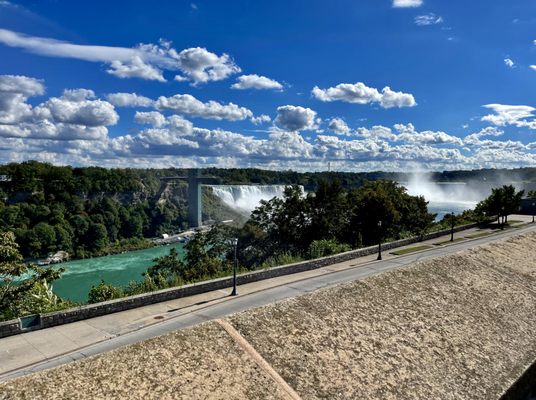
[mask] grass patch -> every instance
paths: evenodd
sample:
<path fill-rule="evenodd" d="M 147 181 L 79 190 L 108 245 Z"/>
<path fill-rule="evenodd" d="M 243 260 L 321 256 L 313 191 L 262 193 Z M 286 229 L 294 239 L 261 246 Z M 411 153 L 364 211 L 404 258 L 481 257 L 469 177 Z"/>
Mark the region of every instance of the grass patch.
<path fill-rule="evenodd" d="M 447 244 L 455 242 L 459 242 L 465 240 L 465 238 L 455 238 L 453 241 L 447 240 L 434 243 L 432 243 L 436 246 L 444 245 Z"/>
<path fill-rule="evenodd" d="M 520 222 L 522 223 L 517 223 L 512 225 L 513 228 L 518 228 L 530 225 L 533 223 L 530 222 Z"/>
<path fill-rule="evenodd" d="M 492 234 L 494 232 L 481 232 L 483 233 L 478 233 L 465 236 L 465 238 L 471 239 L 483 237 L 487 236 Z"/>
<path fill-rule="evenodd" d="M 402 255 L 414 252 L 431 248 L 433 246 L 427 245 L 420 245 L 422 246 L 418 246 L 410 248 L 400 250 L 392 252 L 389 254 L 398 255 Z"/>

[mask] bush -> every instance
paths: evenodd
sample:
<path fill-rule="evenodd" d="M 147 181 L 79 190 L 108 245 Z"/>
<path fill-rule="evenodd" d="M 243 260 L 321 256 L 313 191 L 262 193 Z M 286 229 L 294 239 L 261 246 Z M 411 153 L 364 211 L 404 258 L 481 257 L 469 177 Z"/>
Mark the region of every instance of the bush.
<path fill-rule="evenodd" d="M 98 286 L 92 286 L 92 287 L 88 294 L 88 303 L 96 303 L 106 301 L 123 297 L 123 293 L 122 289 L 114 286 L 110 284 L 107 284 L 102 280 Z"/>
<path fill-rule="evenodd" d="M 278 266 L 290 264 L 305 260 L 300 256 L 294 255 L 289 252 L 279 254 L 275 255 L 265 260 L 261 266 L 264 269 L 273 267 Z"/>
<path fill-rule="evenodd" d="M 174 286 L 180 286 L 176 279 L 174 280 L 170 279 L 166 280 L 161 274 L 159 274 L 152 276 L 145 274 L 143 281 L 139 282 L 135 281 L 131 281 L 128 285 L 124 287 L 124 295 L 129 296 L 151 292 L 152 292 Z"/>
<path fill-rule="evenodd" d="M 76 306 L 76 303 L 66 300 L 64 300 L 57 296 L 53 291 L 53 287 L 44 278 L 43 280 L 35 282 L 32 287 L 22 298 L 20 302 L 18 315 L 13 315 L 13 317 L 18 317 L 33 314 L 43 314 L 70 308 Z"/>
<path fill-rule="evenodd" d="M 340 243 L 333 239 L 331 240 L 318 240 L 314 241 L 310 244 L 308 252 L 310 258 L 314 259 L 344 252 L 351 250 L 351 248 L 349 245 Z"/>

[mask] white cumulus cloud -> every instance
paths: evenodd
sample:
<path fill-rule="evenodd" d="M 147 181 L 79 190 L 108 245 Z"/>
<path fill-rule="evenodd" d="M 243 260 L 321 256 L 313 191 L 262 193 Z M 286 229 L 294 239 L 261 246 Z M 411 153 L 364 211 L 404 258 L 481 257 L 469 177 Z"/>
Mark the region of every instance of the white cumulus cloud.
<path fill-rule="evenodd" d="M 393 7 L 398 8 L 414 8 L 419 7 L 423 4 L 423 0 L 393 0 Z"/>
<path fill-rule="evenodd" d="M 95 98 L 94 91 L 87 89 L 69 89 L 64 91 L 62 97 L 52 97 L 34 108 L 26 102 L 28 97 L 44 94 L 44 86 L 42 82 L 33 78 L 22 76 L 0 75 L 0 136 L 7 138 L 51 139 L 58 140 L 102 140 L 107 137 L 108 131 L 106 127 L 117 123 L 119 117 L 112 104 Z"/>
<path fill-rule="evenodd" d="M 354 84 L 344 83 L 325 89 L 321 89 L 317 86 L 313 87 L 312 94 L 316 99 L 324 102 L 341 101 L 349 103 L 362 104 L 379 103 L 381 107 L 385 108 L 402 107 L 412 107 L 417 105 L 414 96 L 411 94 L 400 92 L 396 92 L 392 90 L 388 86 L 384 88 L 381 93 L 375 88 L 368 87 L 363 82 L 358 82 Z"/>
<path fill-rule="evenodd" d="M 534 113 L 536 110 L 534 107 L 525 105 L 514 105 L 492 104 L 482 106 L 494 111 L 494 114 L 490 114 L 483 117 L 481 120 L 497 126 L 503 126 L 512 125 L 518 127 L 526 127 L 530 129 L 536 129 L 536 119 L 534 119 Z"/>
<path fill-rule="evenodd" d="M 45 92 L 45 88 L 42 81 L 32 78 L 24 76 L 8 75 L 0 75 L 0 124 L 11 124 L 16 123 L 32 115 L 32 107 L 26 102 L 29 97 L 41 95 Z"/>
<path fill-rule="evenodd" d="M 293 132 L 316 129 L 318 126 L 317 113 L 311 109 L 302 107 L 301 106 L 285 105 L 277 108 L 277 116 L 274 122 L 276 126 L 286 131 Z"/>
<path fill-rule="evenodd" d="M 350 129 L 344 120 L 340 118 L 334 118 L 329 121 L 328 129 L 333 132 L 339 135 L 350 135 L 351 131 Z"/>
<path fill-rule="evenodd" d="M 183 50 L 178 53 L 172 49 L 170 52 L 171 57 L 178 62 L 179 69 L 182 71 L 183 75 L 178 75 L 174 78 L 179 81 L 188 80 L 192 81 L 194 85 L 211 81 L 219 81 L 227 78 L 229 76 L 241 72 L 241 70 L 227 54 L 223 54 L 219 56 L 211 52 L 204 48 L 197 47 Z"/>
<path fill-rule="evenodd" d="M 135 93 L 124 93 L 121 92 L 117 93 L 111 93 L 106 96 L 106 99 L 112 104 L 118 107 L 149 107 L 153 106 L 154 102 L 153 100 L 147 97 L 139 95 Z"/>
<path fill-rule="evenodd" d="M 261 115 L 254 117 L 250 118 L 251 122 L 256 125 L 259 125 L 265 123 L 271 122 L 271 117 L 265 114 L 261 114 Z"/>
<path fill-rule="evenodd" d="M 63 96 L 59 98 L 53 97 L 35 108 L 34 112 L 37 118 L 42 118 L 68 124 L 81 125 L 91 127 L 115 125 L 119 119 L 119 117 L 112 104 L 102 100 L 73 99 L 68 96 Z"/>
<path fill-rule="evenodd" d="M 237 82 L 230 87 L 233 89 L 246 90 L 244 89 L 271 90 L 283 90 L 283 85 L 275 80 L 268 78 L 264 76 L 261 76 L 254 74 L 250 75 L 242 75 L 237 78 Z"/>
<path fill-rule="evenodd" d="M 161 70 L 158 68 L 144 62 L 140 56 L 135 56 L 127 62 L 118 60 L 111 61 L 110 68 L 106 71 L 110 74 L 122 78 L 139 78 L 147 80 L 153 80 L 162 82 L 166 81 Z"/>
<path fill-rule="evenodd" d="M 147 124 L 159 128 L 166 124 L 166 120 L 165 116 L 160 113 L 156 111 L 148 112 L 141 112 L 137 111 L 134 118 L 137 124 Z"/>
<path fill-rule="evenodd" d="M 409 123 L 410 124 L 395 124 L 394 127 L 398 134 L 395 140 L 397 141 L 401 141 L 412 144 L 429 145 L 441 145 L 448 144 L 461 146 L 463 142 L 459 137 L 453 136 L 441 131 L 432 131 L 428 130 L 419 132 L 415 128 L 413 124 Z"/>
<path fill-rule="evenodd" d="M 155 107 L 161 111 L 165 110 L 184 115 L 208 119 L 237 121 L 253 117 L 252 111 L 244 107 L 241 107 L 233 103 L 223 104 L 213 101 L 209 101 L 205 103 L 188 94 L 178 94 L 171 97 L 160 96 L 156 102 Z"/>

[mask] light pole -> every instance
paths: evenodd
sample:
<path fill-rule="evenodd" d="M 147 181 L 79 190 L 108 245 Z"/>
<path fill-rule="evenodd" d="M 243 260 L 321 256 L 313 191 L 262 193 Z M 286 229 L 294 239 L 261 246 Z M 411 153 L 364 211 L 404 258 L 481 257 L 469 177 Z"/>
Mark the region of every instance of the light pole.
<path fill-rule="evenodd" d="M 532 223 L 536 222 L 535 221 L 534 210 L 536 203 L 532 202 Z"/>
<path fill-rule="evenodd" d="M 502 213 L 501 230 L 504 230 L 505 221 L 504 214 L 505 208 L 503 205 L 501 208 Z"/>
<path fill-rule="evenodd" d="M 453 242 L 454 240 L 454 235 L 455 217 L 454 212 L 451 212 L 451 236 L 450 241 Z"/>
<path fill-rule="evenodd" d="M 233 275 L 233 288 L 231 293 L 230 296 L 236 296 L 237 294 L 237 278 L 236 274 L 237 266 L 237 252 L 238 238 L 232 238 L 232 243 L 234 247 L 234 254 Z"/>
<path fill-rule="evenodd" d="M 378 234 L 379 238 L 378 247 L 378 255 L 377 260 L 382 260 L 381 247 L 382 237 L 381 233 L 381 229 L 382 223 L 380 219 L 378 222 Z"/>

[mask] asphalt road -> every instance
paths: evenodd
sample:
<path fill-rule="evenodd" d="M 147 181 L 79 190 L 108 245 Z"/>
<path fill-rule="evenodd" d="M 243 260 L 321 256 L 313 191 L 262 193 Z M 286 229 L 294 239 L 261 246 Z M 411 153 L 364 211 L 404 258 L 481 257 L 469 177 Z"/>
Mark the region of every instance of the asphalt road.
<path fill-rule="evenodd" d="M 484 244 L 535 230 L 536 225 L 529 225 L 523 228 L 509 230 L 489 236 L 457 243 L 443 247 L 435 247 L 431 249 L 392 258 L 382 261 L 375 261 L 338 271 L 326 273 L 322 275 L 297 281 L 244 295 L 229 297 L 227 301 L 212 304 L 208 303 L 202 310 L 196 310 L 168 319 L 156 324 L 97 343 L 76 351 L 56 357 L 0 375 L 0 381 L 4 381 L 35 372 L 51 368 L 80 359 L 109 351 L 114 349 L 178 330 L 190 327 L 206 321 L 223 318 L 229 315 L 294 297 L 320 289 L 327 288 L 343 283 L 359 280 L 369 276 L 407 266 L 416 262 L 465 250 Z"/>

